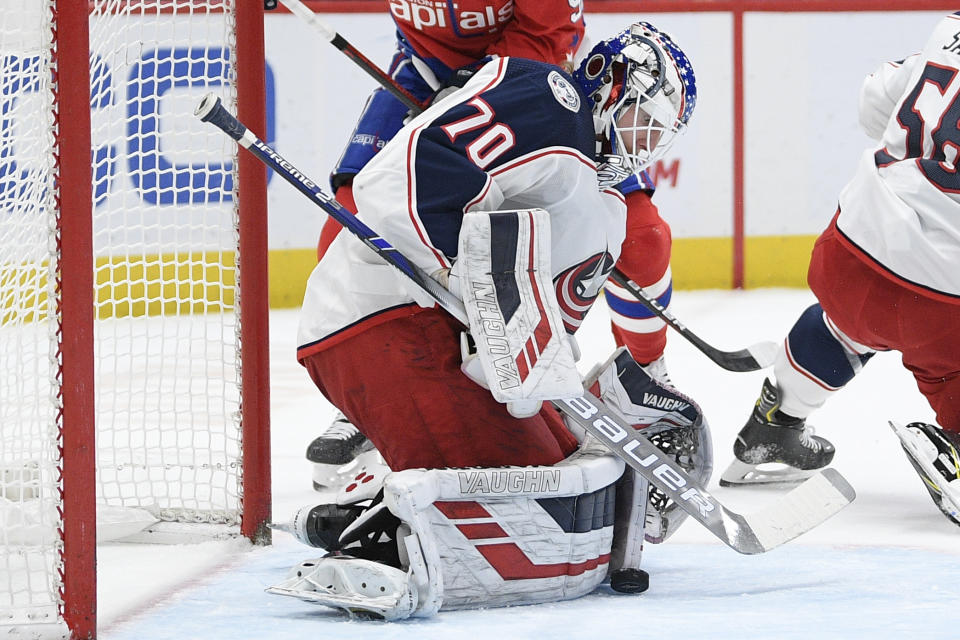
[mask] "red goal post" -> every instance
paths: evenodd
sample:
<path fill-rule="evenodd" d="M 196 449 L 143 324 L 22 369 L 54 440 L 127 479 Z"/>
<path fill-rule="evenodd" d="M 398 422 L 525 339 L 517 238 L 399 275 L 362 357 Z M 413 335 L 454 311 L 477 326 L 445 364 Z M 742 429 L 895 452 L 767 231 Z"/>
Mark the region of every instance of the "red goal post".
<path fill-rule="evenodd" d="M 269 543 L 270 478 L 266 172 L 258 162 L 194 120 L 191 109 L 207 91 L 216 90 L 250 127 L 266 135 L 262 3 L 243 0 L 8 0 L 0 20 L 0 636 L 93 638 L 96 634 L 96 534 L 119 537 L 143 527 L 175 536 L 241 534 L 257 543 Z M 138 514 L 106 522 L 105 514 Z"/>

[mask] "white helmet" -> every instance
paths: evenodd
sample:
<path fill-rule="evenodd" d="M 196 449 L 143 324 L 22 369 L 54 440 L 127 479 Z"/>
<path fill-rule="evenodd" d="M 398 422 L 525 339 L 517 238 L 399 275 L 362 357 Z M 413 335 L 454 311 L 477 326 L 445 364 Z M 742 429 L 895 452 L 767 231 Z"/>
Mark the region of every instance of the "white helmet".
<path fill-rule="evenodd" d="M 694 72 L 685 54 L 677 47 L 669 36 L 645 22 L 637 22 L 614 37 L 599 43 L 587 54 L 573 76 L 592 103 L 595 127 L 598 138 L 598 176 L 602 187 L 611 186 L 648 167 L 652 162 L 666 153 L 677 135 L 685 129 L 696 103 L 696 88 Z"/>

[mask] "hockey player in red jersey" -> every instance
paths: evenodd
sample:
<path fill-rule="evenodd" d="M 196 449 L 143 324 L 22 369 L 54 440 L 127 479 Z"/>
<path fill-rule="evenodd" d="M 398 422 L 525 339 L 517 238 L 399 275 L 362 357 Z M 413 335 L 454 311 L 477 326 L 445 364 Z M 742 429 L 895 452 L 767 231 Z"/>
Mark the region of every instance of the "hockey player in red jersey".
<path fill-rule="evenodd" d="M 389 70 L 392 78 L 418 99 L 425 100 L 441 88 L 464 80 L 456 75 L 456 69 L 474 70 L 491 56 L 513 56 L 545 61 L 572 69 L 574 57 L 584 38 L 583 3 L 579 0 L 468 0 L 464 2 L 415 3 L 410 0 L 390 0 L 390 11 L 397 28 L 398 48 Z M 623 175 L 618 187 L 627 205 L 627 235 L 616 267 L 658 300 L 662 306 L 669 307 L 672 291 L 670 229 L 651 200 L 655 184 L 645 170 L 635 174 Z M 355 211 L 352 185 L 353 177 L 397 133 L 408 114 L 407 107 L 385 90 L 379 89 L 372 94 L 330 180 L 338 201 Z M 666 341 L 666 325 L 628 292 L 610 280 L 604 285 L 616 345 L 628 347 L 632 355 L 659 381 L 671 383 L 663 358 Z M 314 487 L 319 488 L 339 486 L 349 472 L 378 457 L 372 443 L 340 413 L 329 428 L 307 447 L 307 458 L 314 463 Z M 323 254 L 341 228 L 335 220 L 327 220 L 318 243 L 318 257 Z"/>
<path fill-rule="evenodd" d="M 891 423 L 935 502 L 950 519 L 960 524 L 960 241 L 960 174 L 957 169 L 960 140 L 960 50 L 957 46 L 960 12 L 941 19 L 921 53 L 884 65 L 864 81 L 860 98 L 860 124 L 880 145 L 864 152 L 852 179 L 840 194 L 838 211 L 814 247 L 807 280 L 819 301 L 801 315 L 785 340 L 775 365 L 776 383 L 766 379 L 759 400 L 734 445 L 736 459 L 720 480 L 723 485 L 792 480 L 830 463 L 835 449 L 826 439 L 813 435 L 805 419 L 856 375 L 876 351 L 897 350 L 934 410 L 940 426 L 913 422 L 905 427 Z M 756 465 L 774 462 L 788 465 L 777 473 L 764 472 Z"/>
<path fill-rule="evenodd" d="M 648 493 L 646 481 L 594 441 L 569 428 L 546 400 L 578 396 L 588 388 L 671 452 L 701 482 L 709 477 L 712 459 L 707 428 L 695 402 L 651 378 L 623 349 L 582 380 L 576 368 L 577 350 L 572 337 L 618 257 L 625 230 L 625 202 L 616 185 L 663 154 L 689 121 L 697 98 L 692 67 L 670 38 L 647 23 L 639 23 L 597 45 L 572 77 L 554 65 L 521 58 L 500 57 L 483 66 L 467 83 L 410 121 L 357 175 L 353 185 L 359 218 L 416 265 L 463 299 L 470 334 L 428 297 L 349 234 L 337 234 L 310 277 L 301 315 L 298 357 L 324 395 L 374 443 L 392 471 L 361 472 L 331 502 L 299 510 L 291 527 L 299 538 L 332 554 L 300 564 L 272 592 L 390 619 L 432 615 L 440 609 L 555 601 L 589 593 L 610 571 L 639 566 Z M 621 584 L 622 590 L 643 591 L 646 583 Z"/>

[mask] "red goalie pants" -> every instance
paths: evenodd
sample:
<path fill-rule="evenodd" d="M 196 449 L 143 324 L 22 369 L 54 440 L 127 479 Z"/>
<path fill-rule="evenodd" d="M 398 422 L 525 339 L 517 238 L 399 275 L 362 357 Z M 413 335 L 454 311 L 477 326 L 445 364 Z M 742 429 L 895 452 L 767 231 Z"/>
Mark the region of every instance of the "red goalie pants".
<path fill-rule="evenodd" d="M 463 328 L 443 310 L 430 309 L 392 319 L 362 331 L 300 361 L 325 397 L 338 408 L 374 443 L 391 469 L 527 465 L 554 465 L 575 450 L 577 443 L 554 408 L 546 405 L 538 415 L 525 419 L 514 419 L 499 402 L 460 371 L 459 335 Z"/>
<path fill-rule="evenodd" d="M 896 277 L 859 250 L 838 230 L 835 219 L 815 243 L 807 281 L 827 314 L 840 330 L 856 341 L 877 350 L 895 350 L 901 352 L 904 366 L 913 373 L 919 388 L 936 413 L 939 424 L 949 431 L 960 432 L 960 300 L 927 291 Z"/>

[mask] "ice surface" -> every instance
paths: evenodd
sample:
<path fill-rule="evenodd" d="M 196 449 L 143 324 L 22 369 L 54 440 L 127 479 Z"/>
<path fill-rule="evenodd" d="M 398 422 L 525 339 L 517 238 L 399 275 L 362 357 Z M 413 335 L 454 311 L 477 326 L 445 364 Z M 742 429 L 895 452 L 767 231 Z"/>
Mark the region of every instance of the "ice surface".
<path fill-rule="evenodd" d="M 886 420 L 932 420 L 932 413 L 896 354 L 879 354 L 844 391 L 813 416 L 812 424 L 838 447 L 834 465 L 857 489 L 858 500 L 821 527 L 780 548 L 759 556 L 739 556 L 696 524 L 688 521 L 668 543 L 645 547 L 645 567 L 652 577 L 649 591 L 639 596 L 617 595 L 605 587 L 578 601 L 503 609 L 442 613 L 434 619 L 387 623 L 352 621 L 333 610 L 263 593 L 264 588 L 282 579 L 291 565 L 322 554 L 276 532 L 273 547 L 250 550 L 243 542 L 215 542 L 181 546 L 103 545 L 99 548 L 101 637 L 109 639 L 215 638 L 292 639 L 406 638 L 454 640 L 479 638 L 807 638 L 960 638 L 960 529 L 942 517 L 906 460 Z M 286 520 L 297 507 L 314 499 L 304 450 L 334 414 L 295 361 L 296 311 L 271 313 L 273 479 L 275 520 Z M 781 494 L 773 489 L 720 488 L 715 482 L 732 457 L 732 443 L 759 392 L 764 372 L 730 373 L 713 364 L 673 332 L 667 350 L 671 375 L 678 388 L 700 402 L 714 435 L 716 469 L 709 490 L 737 512 L 758 509 Z M 692 330 L 719 349 L 734 350 L 762 340 L 781 340 L 799 313 L 814 301 L 809 292 L 799 290 L 675 292 L 672 310 Z M 614 348 L 601 303 L 579 333 L 584 371 Z"/>

